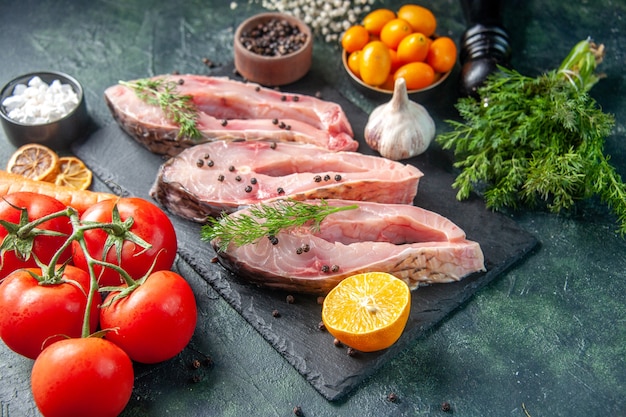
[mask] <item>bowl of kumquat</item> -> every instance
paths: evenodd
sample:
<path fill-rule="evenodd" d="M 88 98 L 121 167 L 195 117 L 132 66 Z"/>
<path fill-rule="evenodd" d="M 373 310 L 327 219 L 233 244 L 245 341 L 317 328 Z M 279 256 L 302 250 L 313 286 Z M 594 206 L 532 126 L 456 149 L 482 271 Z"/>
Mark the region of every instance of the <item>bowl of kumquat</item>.
<path fill-rule="evenodd" d="M 404 78 L 410 96 L 430 91 L 444 83 L 449 77 L 457 62 L 458 49 L 454 41 L 449 37 L 436 35 L 437 19 L 428 8 L 414 4 L 405 4 L 396 11 L 384 8 L 376 9 L 367 14 L 361 22 L 350 27 L 342 35 L 341 40 L 343 65 L 354 84 L 365 94 L 375 97 L 391 97 L 395 80 L 400 77 Z"/>

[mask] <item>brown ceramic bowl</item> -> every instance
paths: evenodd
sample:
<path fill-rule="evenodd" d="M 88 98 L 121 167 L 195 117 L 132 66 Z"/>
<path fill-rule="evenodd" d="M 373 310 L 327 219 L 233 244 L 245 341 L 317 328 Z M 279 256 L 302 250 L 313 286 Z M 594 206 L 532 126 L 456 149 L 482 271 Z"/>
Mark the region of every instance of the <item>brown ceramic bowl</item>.
<path fill-rule="evenodd" d="M 236 30 L 234 38 L 234 61 L 235 67 L 239 74 L 247 80 L 267 86 L 279 86 L 292 83 L 303 77 L 310 69 L 312 60 L 313 40 L 310 28 L 302 21 L 291 15 L 280 13 L 262 13 L 245 20 Z M 279 56 L 268 56 L 248 50 L 241 41 L 243 35 L 259 25 L 267 24 L 273 19 L 280 19 L 299 29 L 306 37 L 304 43 L 295 51 Z"/>
<path fill-rule="evenodd" d="M 82 86 L 77 80 L 67 74 L 51 71 L 44 71 L 25 74 L 15 78 L 7 83 L 0 91 L 0 122 L 9 141 L 17 147 L 30 143 L 39 143 L 56 150 L 66 149 L 76 140 L 85 134 L 85 129 L 89 119 Z M 35 76 L 39 77 L 44 83 L 49 84 L 56 80 L 71 87 L 78 97 L 78 103 L 71 111 L 61 118 L 53 121 L 35 124 L 18 121 L 10 117 L 6 107 L 2 104 L 5 99 L 14 95 L 14 91 L 19 84 L 26 85 Z"/>
<path fill-rule="evenodd" d="M 353 84 L 364 96 L 377 100 L 390 100 L 393 94 L 393 90 L 389 90 L 383 89 L 366 84 L 349 69 L 348 64 L 348 53 L 344 50 L 342 53 L 342 57 L 343 65 Z M 449 77 L 453 70 L 451 70 L 445 73 L 436 75 L 437 77 L 434 83 L 422 89 L 414 90 L 408 90 L 409 97 L 413 100 L 418 101 L 423 101 L 429 99 L 439 90 L 438 87 L 442 86 Z"/>

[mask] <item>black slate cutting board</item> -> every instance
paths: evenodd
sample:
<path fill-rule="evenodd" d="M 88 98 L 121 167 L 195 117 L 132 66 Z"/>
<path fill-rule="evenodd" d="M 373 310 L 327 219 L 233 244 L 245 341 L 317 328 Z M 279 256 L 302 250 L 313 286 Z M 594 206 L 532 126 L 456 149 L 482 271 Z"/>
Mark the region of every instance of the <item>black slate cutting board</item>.
<path fill-rule="evenodd" d="M 318 328 L 321 318 L 321 306 L 315 297 L 294 294 L 294 303 L 287 303 L 287 293 L 259 288 L 243 281 L 212 261 L 215 254 L 208 244 L 200 240 L 200 225 L 171 215 L 179 241 L 179 255 L 200 275 L 237 311 L 322 395 L 330 401 L 341 399 L 389 360 L 460 306 L 467 302 L 477 291 L 532 251 L 538 243 L 534 237 L 521 229 L 509 218 L 486 209 L 481 199 L 475 198 L 462 202 L 457 201 L 451 185 L 454 178 L 449 169 L 450 163 L 448 156 L 434 145 L 426 153 L 409 161 L 426 174 L 420 182 L 415 204 L 444 215 L 464 229 L 469 239 L 479 242 L 484 252 L 487 272 L 474 274 L 457 283 L 434 285 L 420 288 L 413 293 L 410 317 L 403 335 L 395 345 L 385 351 L 349 356 L 345 349 L 334 347 L 332 335 Z M 149 192 L 163 158 L 148 151 L 123 132 L 115 123 L 111 122 L 84 141 L 75 145 L 72 150 L 91 167 L 95 175 L 119 195 L 132 195 L 150 199 Z M 368 116 L 333 89 L 320 85 L 314 74 L 309 74 L 306 78 L 284 90 L 291 92 L 310 94 L 322 93 L 322 98 L 340 103 L 348 115 L 360 144 L 359 152 L 374 154 L 363 141 L 362 134 Z M 272 314 L 275 310 L 281 314 L 278 318 Z"/>

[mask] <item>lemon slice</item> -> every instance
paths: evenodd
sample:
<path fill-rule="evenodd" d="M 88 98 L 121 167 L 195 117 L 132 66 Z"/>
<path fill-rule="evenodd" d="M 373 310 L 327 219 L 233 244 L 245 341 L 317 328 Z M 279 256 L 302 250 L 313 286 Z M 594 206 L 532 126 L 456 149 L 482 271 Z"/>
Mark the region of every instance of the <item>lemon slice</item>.
<path fill-rule="evenodd" d="M 54 181 L 54 183 L 58 185 L 71 187 L 76 189 L 85 190 L 91 185 L 93 175 L 91 170 L 78 158 L 71 156 L 67 156 L 63 157 L 59 157 L 58 164 L 59 171 Z"/>
<path fill-rule="evenodd" d="M 55 151 L 43 145 L 33 143 L 24 145 L 16 150 L 7 163 L 7 171 L 16 174 L 35 180 L 53 182 L 57 176 L 59 169 L 58 165 L 59 157 Z"/>
<path fill-rule="evenodd" d="M 372 272 L 350 276 L 334 287 L 324 299 L 322 311 L 322 320 L 326 328 L 331 334 L 345 345 L 364 352 L 370 352 L 386 349 L 395 343 L 401 336 L 407 323 L 410 310 L 411 293 L 407 284 L 403 281 L 390 274 L 382 272 Z"/>

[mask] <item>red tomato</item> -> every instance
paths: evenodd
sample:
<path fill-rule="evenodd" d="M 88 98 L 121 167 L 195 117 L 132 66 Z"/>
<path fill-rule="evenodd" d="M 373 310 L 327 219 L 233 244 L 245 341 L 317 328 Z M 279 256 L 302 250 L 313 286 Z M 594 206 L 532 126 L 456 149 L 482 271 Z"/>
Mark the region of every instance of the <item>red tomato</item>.
<path fill-rule="evenodd" d="M 42 223 L 38 228 L 62 233 L 68 236 L 50 236 L 40 235 L 33 238 L 32 243 L 32 256 L 26 259 L 19 256 L 12 249 L 4 252 L 0 270 L 0 280 L 11 272 L 19 268 L 38 267 L 34 255 L 45 264 L 49 264 L 53 256 L 73 231 L 69 217 L 62 216 Z M 0 201 L 0 219 L 10 223 L 19 224 L 22 211 L 12 206 L 23 208 L 27 210 L 29 222 L 59 211 L 66 209 L 65 205 L 59 201 L 49 196 L 27 192 L 18 192 L 4 196 Z M 59 259 L 59 264 L 64 262 L 72 255 L 69 247 Z M 9 234 L 4 227 L 0 227 L 0 242 Z"/>
<path fill-rule="evenodd" d="M 104 252 L 107 239 L 110 235 L 105 230 L 99 229 L 86 230 L 83 235 L 89 253 L 93 258 L 121 266 L 133 279 L 138 279 L 144 276 L 157 258 L 153 271 L 164 270 L 169 270 L 173 264 L 176 255 L 177 245 L 176 234 L 172 223 L 165 213 L 156 205 L 141 198 L 129 197 L 102 201 L 87 209 L 81 216 L 81 222 L 91 221 L 107 223 L 112 221 L 113 208 L 116 204 L 122 221 L 132 217 L 133 221 L 130 232 L 152 245 L 148 250 L 137 244 L 127 239 L 109 248 L 105 257 Z M 100 277 L 101 266 L 96 266 L 95 271 L 99 278 L 99 286 L 117 286 L 123 283 L 119 274 L 111 268 L 106 268 Z M 75 265 L 87 271 L 87 261 L 78 241 L 73 241 L 73 261 Z M 122 256 L 118 259 L 117 253 L 118 249 Z M 120 239 L 125 237 L 121 234 Z"/>
<path fill-rule="evenodd" d="M 44 348 L 67 337 L 81 337 L 83 320 L 86 309 L 90 280 L 88 273 L 69 264 L 64 270 L 63 279 L 71 282 L 41 285 L 28 271 L 41 275 L 42 271 L 38 268 L 16 270 L 6 277 L 0 285 L 0 337 L 11 350 L 34 360 Z M 95 331 L 98 325 L 98 306 L 102 300 L 98 293 L 92 303 L 90 313 L 90 331 Z"/>
<path fill-rule="evenodd" d="M 128 296 L 117 300 L 107 305 L 118 292 L 111 292 L 106 298 L 100 311 L 101 329 L 119 328 L 117 331 L 108 331 L 105 337 L 122 348 L 134 361 L 145 363 L 157 363 L 172 358 L 183 350 L 193 335 L 197 320 L 197 310 L 194 296 L 190 286 L 183 277 L 173 271 L 159 271 L 153 273 L 137 288 Z"/>
<path fill-rule="evenodd" d="M 31 375 L 31 387 L 35 403 L 45 417 L 65 417 L 74 416 L 107 417 L 119 415 L 127 404 L 132 393 L 134 378 L 133 364 L 126 353 L 109 341 L 99 338 L 78 338 L 62 340 L 46 348 L 34 362 Z"/>

